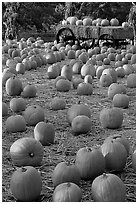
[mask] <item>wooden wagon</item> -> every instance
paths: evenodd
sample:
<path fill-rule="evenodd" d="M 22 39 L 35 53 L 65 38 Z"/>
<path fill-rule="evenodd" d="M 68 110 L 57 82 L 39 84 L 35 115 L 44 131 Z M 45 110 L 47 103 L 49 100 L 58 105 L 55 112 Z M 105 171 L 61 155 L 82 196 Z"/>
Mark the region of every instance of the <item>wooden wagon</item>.
<path fill-rule="evenodd" d="M 124 28 L 121 26 L 105 26 L 107 27 L 101 26 L 84 26 L 68 25 L 64 26 L 59 24 L 56 29 L 56 39 L 58 43 L 61 42 L 67 43 L 76 44 L 76 43 L 83 47 L 83 45 L 87 45 L 87 48 L 91 48 L 95 46 L 99 46 L 101 42 L 105 42 L 105 41 L 109 43 L 114 47 L 117 47 L 122 44 L 126 44 L 128 40 L 129 41 L 133 41 L 134 38 L 133 27 L 130 27 Z"/>

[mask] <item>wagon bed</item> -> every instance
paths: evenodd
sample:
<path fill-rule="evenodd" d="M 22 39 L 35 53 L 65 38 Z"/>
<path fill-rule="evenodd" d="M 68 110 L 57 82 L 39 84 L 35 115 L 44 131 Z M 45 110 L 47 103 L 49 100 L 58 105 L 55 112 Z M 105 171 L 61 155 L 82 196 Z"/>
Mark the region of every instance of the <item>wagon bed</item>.
<path fill-rule="evenodd" d="M 133 29 L 133 27 L 130 27 L 124 28 L 121 26 L 109 26 L 105 27 L 101 26 L 84 26 L 68 25 L 64 26 L 62 25 L 58 25 L 56 31 L 57 33 L 56 38 L 58 43 L 60 41 L 60 37 L 64 35 L 64 40 L 66 37 L 67 41 L 69 39 L 74 41 L 74 43 L 76 39 L 77 41 L 82 40 L 91 40 L 93 45 L 94 45 L 95 40 L 98 40 L 98 44 L 100 39 L 109 39 L 114 41 L 114 45 L 115 44 L 119 41 L 124 41 L 127 39 L 133 40 L 134 36 Z"/>

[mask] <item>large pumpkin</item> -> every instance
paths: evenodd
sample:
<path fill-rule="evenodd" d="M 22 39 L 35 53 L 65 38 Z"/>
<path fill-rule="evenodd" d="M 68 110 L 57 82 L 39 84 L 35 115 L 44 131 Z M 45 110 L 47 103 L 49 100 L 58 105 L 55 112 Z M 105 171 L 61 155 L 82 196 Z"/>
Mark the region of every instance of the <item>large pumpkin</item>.
<path fill-rule="evenodd" d="M 100 121 L 103 128 L 116 129 L 121 127 L 123 120 L 123 113 L 121 109 L 117 107 L 112 107 L 114 108 L 103 108 L 100 113 Z"/>
<path fill-rule="evenodd" d="M 78 185 L 74 184 L 76 183 L 67 182 L 65 183 L 63 183 L 57 186 L 54 191 L 53 194 L 53 202 L 81 202 L 82 194 L 81 190 Z"/>
<path fill-rule="evenodd" d="M 56 90 L 62 92 L 68 92 L 71 88 L 71 82 L 67 79 L 59 79 L 56 83 Z"/>
<path fill-rule="evenodd" d="M 92 197 L 95 202 L 125 202 L 126 196 L 126 188 L 123 182 L 117 175 L 109 173 L 103 173 L 103 174 L 99 176 L 93 181 L 91 189 L 92 191 Z"/>
<path fill-rule="evenodd" d="M 36 96 L 37 90 L 35 86 L 36 85 L 30 84 L 26 85 L 23 89 L 22 96 L 25 98 L 32 98 Z"/>
<path fill-rule="evenodd" d="M 6 127 L 6 130 L 9 132 L 15 133 L 18 132 L 22 132 L 26 130 L 26 122 L 23 116 L 19 115 L 11 115 L 13 116 L 9 116 L 6 121 L 6 125 L 5 123 Z"/>
<path fill-rule="evenodd" d="M 40 165 L 43 158 L 43 147 L 40 142 L 34 139 L 35 138 L 28 137 L 24 137 L 17 140 L 11 145 L 10 150 L 10 154 L 13 164 L 20 167 L 21 166 L 38 166 Z"/>
<path fill-rule="evenodd" d="M 80 149 L 79 149 L 76 155 L 75 164 L 77 167 L 80 173 L 81 178 L 84 180 L 92 180 L 98 176 L 99 175 L 103 173 L 105 169 L 105 161 L 104 157 L 99 149 L 93 147 L 93 148 L 88 147 L 84 147 Z"/>
<path fill-rule="evenodd" d="M 12 175 L 10 182 L 10 188 L 11 192 L 13 195 L 17 200 L 17 201 L 28 202 L 35 201 L 39 198 L 42 188 L 42 180 L 40 174 L 34 167 L 30 166 L 25 166 L 27 167 L 22 167 L 17 169 Z"/>
<path fill-rule="evenodd" d="M 84 115 L 79 115 L 75 117 L 72 121 L 71 125 L 73 133 L 78 135 L 79 134 L 84 134 L 91 130 L 92 124 L 92 122 L 90 118 Z"/>
<path fill-rule="evenodd" d="M 91 118 L 91 112 L 88 106 L 89 105 L 81 104 L 75 104 L 73 105 L 68 109 L 67 114 L 67 120 L 69 123 L 70 124 L 71 124 L 74 118 L 79 115 L 84 115 L 90 118 Z"/>
<path fill-rule="evenodd" d="M 75 165 L 73 164 L 69 164 L 65 162 L 62 162 L 58 163 L 54 169 L 52 176 L 53 185 L 56 187 L 58 185 L 65 182 L 71 182 L 76 184 L 79 185 L 80 181 L 80 175 L 79 171 Z"/>
<path fill-rule="evenodd" d="M 129 75 L 128 74 L 127 81 L 127 87 L 132 88 L 136 88 L 136 74 L 134 73 Z"/>
<path fill-rule="evenodd" d="M 103 87 L 109 87 L 113 82 L 113 80 L 110 74 L 102 74 L 99 80 L 100 85 Z"/>
<path fill-rule="evenodd" d="M 127 153 L 126 149 L 122 143 L 121 145 L 121 143 L 114 140 L 108 140 L 102 144 L 101 147 L 101 151 L 105 159 L 106 167 L 107 170 L 112 171 L 122 171 L 124 168 L 126 164 L 127 157 Z"/>
<path fill-rule="evenodd" d="M 112 102 L 114 107 L 127 108 L 128 108 L 129 104 L 129 97 L 125 94 L 115 94 L 113 98 L 113 101 Z"/>
<path fill-rule="evenodd" d="M 54 143 L 55 131 L 54 127 L 52 123 L 46 123 L 42 121 L 38 123 L 37 123 L 34 129 L 34 137 L 37 141 L 42 142 L 40 143 L 44 146 L 49 145 Z"/>
<path fill-rule="evenodd" d="M 23 115 L 26 121 L 27 125 L 33 126 L 37 124 L 38 122 L 43 121 L 44 121 L 45 118 L 44 111 L 40 106 L 36 105 L 31 105 L 27 107 L 23 113 Z"/>
<path fill-rule="evenodd" d="M 14 76 L 10 78 L 6 81 L 6 93 L 10 96 L 15 96 L 20 95 L 23 89 L 22 83 L 20 79 L 15 76 Z"/>
<path fill-rule="evenodd" d="M 83 83 L 79 83 L 77 87 L 77 94 L 80 95 L 92 95 L 93 91 L 93 85 L 89 83 L 81 82 Z"/>

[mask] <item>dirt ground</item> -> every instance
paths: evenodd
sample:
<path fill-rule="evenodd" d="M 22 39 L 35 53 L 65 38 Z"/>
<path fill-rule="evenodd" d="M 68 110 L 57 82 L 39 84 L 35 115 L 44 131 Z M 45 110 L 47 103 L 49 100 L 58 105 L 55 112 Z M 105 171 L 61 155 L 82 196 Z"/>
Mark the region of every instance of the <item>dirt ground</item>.
<path fill-rule="evenodd" d="M 90 96 L 79 96 L 73 88 L 68 92 L 57 92 L 54 85 L 55 79 L 47 79 L 47 69 L 49 65 L 45 65 L 34 70 L 26 71 L 24 75 L 18 75 L 24 86 L 30 83 L 35 85 L 37 89 L 37 95 L 35 98 L 25 99 L 27 103 L 27 106 L 34 104 L 40 105 L 44 109 L 45 115 L 45 122 L 47 120 L 55 126 L 55 142 L 53 145 L 44 147 L 44 155 L 41 166 L 37 167 L 41 174 L 43 185 L 41 195 L 38 202 L 51 202 L 54 189 L 52 182 L 51 176 L 54 169 L 57 164 L 62 161 L 69 161 L 70 163 L 74 163 L 76 154 L 79 149 L 86 146 L 92 147 L 94 146 L 101 145 L 106 137 L 118 133 L 125 136 L 129 141 L 131 147 L 126 166 L 123 172 L 117 174 L 124 182 L 127 191 L 126 202 L 136 202 L 136 175 L 131 165 L 131 156 L 136 147 L 136 89 L 127 88 L 127 94 L 130 98 L 129 108 L 123 109 L 124 118 L 123 123 L 121 128 L 114 130 L 102 128 L 99 119 L 100 111 L 105 107 L 112 107 L 112 101 L 108 99 L 107 94 L 108 87 L 104 88 L 100 86 L 98 80 L 94 77 L 93 86 L 93 94 Z M 10 181 L 12 173 L 15 171 L 16 167 L 12 163 L 10 156 L 10 147 L 14 141 L 22 137 L 28 136 L 29 137 L 33 137 L 33 131 L 34 127 L 27 126 L 26 131 L 21 133 L 7 133 L 5 126 L 5 122 L 8 117 L 3 117 L 2 120 L 2 192 L 3 202 L 15 202 L 16 200 L 10 192 Z M 72 135 L 71 129 L 66 118 L 68 108 L 79 101 L 88 104 L 91 111 L 92 128 L 90 132 L 76 136 Z M 80 186 L 82 193 L 82 202 L 92 202 L 93 200 L 91 194 L 91 181 L 81 181 Z M 50 105 L 51 99 L 56 96 L 62 96 L 66 102 L 66 108 L 63 110 L 53 111 Z M 12 97 L 8 96 L 6 93 L 5 88 L 3 88 L 3 102 L 9 103 Z M 126 77 L 122 79 L 118 79 L 118 82 L 126 85 Z M 63 61 L 60 65 L 66 64 L 67 61 Z M 13 114 L 9 108 L 9 116 Z"/>

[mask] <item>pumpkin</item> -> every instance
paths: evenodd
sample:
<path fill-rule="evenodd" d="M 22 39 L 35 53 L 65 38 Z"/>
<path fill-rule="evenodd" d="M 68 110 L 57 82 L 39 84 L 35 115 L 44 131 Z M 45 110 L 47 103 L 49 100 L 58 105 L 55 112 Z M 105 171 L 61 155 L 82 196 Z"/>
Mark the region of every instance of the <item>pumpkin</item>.
<path fill-rule="evenodd" d="M 92 126 L 92 122 L 90 118 L 84 115 L 79 115 L 75 117 L 72 121 L 71 125 L 73 133 L 78 135 L 79 134 L 84 134 L 90 131 Z"/>
<path fill-rule="evenodd" d="M 119 142 L 124 145 L 125 148 L 127 152 L 127 155 L 129 155 L 130 146 L 129 142 L 125 136 L 118 134 L 114 134 L 112 135 L 107 137 L 104 141 L 105 142 L 110 141 L 114 141 Z"/>
<path fill-rule="evenodd" d="M 115 69 L 110 68 L 108 69 L 104 69 L 102 73 L 102 75 L 105 74 L 109 74 L 112 78 L 113 83 L 116 83 L 117 81 L 117 74 L 115 70 Z"/>
<path fill-rule="evenodd" d="M 68 92 L 71 88 L 71 82 L 67 79 L 59 79 L 56 83 L 56 90 L 62 92 Z"/>
<path fill-rule="evenodd" d="M 2 86 L 5 86 L 7 80 L 12 77 L 15 76 L 16 76 L 16 74 L 11 72 L 8 68 L 6 69 L 4 69 L 2 73 Z"/>
<path fill-rule="evenodd" d="M 81 69 L 83 65 L 82 61 L 78 60 L 73 64 L 72 69 L 73 74 L 80 74 L 81 73 Z"/>
<path fill-rule="evenodd" d="M 46 60 L 48 64 L 52 64 L 56 63 L 56 59 L 55 55 L 51 52 L 49 53 L 47 53 L 46 56 Z"/>
<path fill-rule="evenodd" d="M 27 107 L 23 113 L 23 115 L 26 121 L 27 125 L 33 126 L 37 124 L 39 122 L 44 121 L 45 118 L 44 111 L 40 106 L 36 105 L 31 105 Z"/>
<path fill-rule="evenodd" d="M 106 56 L 103 60 L 103 64 L 106 65 L 110 65 L 110 61 L 111 62 L 109 58 L 107 57 Z"/>
<path fill-rule="evenodd" d="M 12 52 L 11 57 L 12 55 L 12 58 L 19 56 L 20 56 L 20 50 L 18 49 L 14 49 Z"/>
<path fill-rule="evenodd" d="M 10 154 L 13 164 L 20 167 L 21 166 L 39 166 L 41 164 L 43 157 L 44 151 L 43 153 L 43 148 L 42 144 L 38 141 L 31 137 L 23 137 L 17 140 L 11 145 L 10 150 Z"/>
<path fill-rule="evenodd" d="M 83 82 L 81 83 L 79 83 L 77 87 L 77 94 L 80 95 L 92 95 L 93 91 L 93 87 L 92 84 Z"/>
<path fill-rule="evenodd" d="M 25 166 L 27 167 L 23 167 L 19 168 L 15 171 L 13 173 L 11 177 L 10 184 L 10 188 L 11 192 L 15 198 L 19 201 L 28 202 L 35 201 L 39 198 L 42 188 L 42 180 L 40 174 L 34 167 L 30 166 Z"/>
<path fill-rule="evenodd" d="M 128 28 L 129 27 L 129 23 L 127 22 L 123 22 L 122 25 L 123 28 Z"/>
<path fill-rule="evenodd" d="M 88 74 L 88 76 L 87 74 L 84 78 L 84 83 L 88 83 L 92 84 L 93 80 L 92 76 Z"/>
<path fill-rule="evenodd" d="M 136 64 L 136 54 L 133 54 L 131 58 L 131 64 Z"/>
<path fill-rule="evenodd" d="M 96 77 L 96 73 L 95 66 L 91 64 L 84 64 L 81 68 L 81 76 L 83 79 L 86 75 L 90 75 L 94 78 L 95 75 Z"/>
<path fill-rule="evenodd" d="M 26 107 L 26 101 L 22 98 L 12 98 L 10 101 L 10 108 L 13 112 L 17 112 L 24 111 Z"/>
<path fill-rule="evenodd" d="M 125 74 L 126 75 L 130 75 L 132 72 L 132 68 L 133 70 L 132 65 L 128 64 L 124 64 L 123 67 Z"/>
<path fill-rule="evenodd" d="M 23 89 L 22 96 L 25 98 L 32 98 L 36 96 L 37 90 L 35 86 L 36 85 L 30 84 L 26 85 Z"/>
<path fill-rule="evenodd" d="M 102 74 L 99 80 L 100 85 L 103 87 L 108 87 L 113 83 L 113 79 L 110 74 Z"/>
<path fill-rule="evenodd" d="M 89 105 L 81 104 L 76 104 L 72 105 L 68 110 L 67 113 L 67 121 L 69 122 L 70 126 L 72 122 L 75 117 L 79 115 L 84 115 L 90 118 L 91 118 L 91 112 L 88 106 Z"/>
<path fill-rule="evenodd" d="M 20 95 L 23 89 L 22 83 L 20 79 L 15 76 L 14 76 L 10 78 L 6 81 L 6 93 L 10 96 L 16 96 Z"/>
<path fill-rule="evenodd" d="M 123 144 L 120 144 L 122 143 L 115 141 L 117 140 L 108 140 L 102 144 L 101 147 L 101 151 L 105 159 L 106 169 L 110 171 L 115 171 L 115 172 L 119 171 L 123 171 L 124 168 L 126 164 L 127 158 L 127 153 L 126 149 Z"/>
<path fill-rule="evenodd" d="M 96 75 L 97 79 L 101 79 L 100 78 L 104 69 L 104 66 L 102 65 L 100 66 L 98 66 L 96 70 Z"/>
<path fill-rule="evenodd" d="M 122 94 L 126 94 L 126 88 L 123 84 L 113 83 L 108 87 L 108 97 L 109 99 L 113 99 L 114 95 L 119 93 Z"/>
<path fill-rule="evenodd" d="M 54 186 L 55 187 L 62 183 L 69 182 L 75 183 L 75 184 L 79 185 L 80 181 L 80 175 L 79 171 L 76 166 L 76 165 L 65 162 L 61 162 L 57 164 L 53 171 L 52 177 L 52 181 Z"/>
<path fill-rule="evenodd" d="M 74 77 L 72 79 L 73 88 L 76 89 L 77 89 L 78 85 L 79 84 L 84 82 L 84 80 L 82 78 Z"/>
<path fill-rule="evenodd" d="M 25 65 L 22 63 L 17 63 L 16 66 L 16 70 L 18 74 L 24 74 L 25 72 Z"/>
<path fill-rule="evenodd" d="M 136 170 L 136 149 L 132 154 L 132 167 L 134 170 L 135 172 Z"/>
<path fill-rule="evenodd" d="M 54 79 L 59 76 L 60 71 L 56 64 L 52 64 L 54 65 L 50 65 L 47 70 L 47 75 L 49 79 Z"/>
<path fill-rule="evenodd" d="M 87 52 L 83 52 L 79 54 L 78 59 L 80 60 L 85 64 L 87 61 L 89 57 L 88 58 L 88 53 Z"/>
<path fill-rule="evenodd" d="M 100 113 L 100 122 L 103 128 L 116 129 L 121 127 L 123 120 L 123 113 L 121 109 L 117 107 L 112 107 L 114 108 L 103 108 Z"/>
<path fill-rule="evenodd" d="M 80 173 L 81 179 L 86 180 L 92 180 L 98 176 L 99 175 L 103 173 L 105 169 L 105 161 L 104 157 L 99 149 L 94 147 L 90 148 L 91 147 L 84 147 L 80 149 L 79 149 L 76 155 L 75 164 L 77 167 Z"/>
<path fill-rule="evenodd" d="M 76 58 L 75 55 L 75 51 L 73 50 L 69 50 L 67 53 L 68 60 L 69 59 L 75 59 Z"/>
<path fill-rule="evenodd" d="M 127 87 L 132 88 L 136 88 L 136 75 L 137 74 L 133 73 L 129 75 L 128 76 L 126 80 L 127 83 Z"/>
<path fill-rule="evenodd" d="M 37 141 L 42 142 L 40 143 L 44 146 L 49 145 L 54 143 L 55 134 L 55 130 L 53 124 L 51 123 L 46 122 L 48 123 L 46 123 L 42 121 L 38 123 L 37 123 L 35 127 L 34 128 L 34 137 Z"/>
<path fill-rule="evenodd" d="M 56 89 L 56 84 L 59 79 L 66 79 L 66 77 L 62 76 L 57 76 L 55 80 L 54 81 L 54 85 Z"/>
<path fill-rule="evenodd" d="M 61 110 L 65 109 L 66 105 L 66 100 L 65 102 L 64 98 L 58 97 L 54 97 L 51 102 L 51 106 L 52 110 Z"/>
<path fill-rule="evenodd" d="M 73 73 L 72 69 L 73 68 L 69 66 L 71 65 L 64 65 L 61 70 L 61 76 L 63 76 L 70 81 L 71 81 Z"/>
<path fill-rule="evenodd" d="M 79 186 L 74 183 L 68 182 L 64 183 L 63 183 L 57 186 L 54 191 L 53 194 L 53 202 L 80 202 L 82 197 L 82 193 L 80 188 L 79 187 Z"/>
<path fill-rule="evenodd" d="M 102 19 L 101 22 L 101 26 L 109 26 L 109 20 L 107 19 Z"/>
<path fill-rule="evenodd" d="M 103 174 L 94 179 L 94 181 L 92 183 L 91 189 L 92 193 L 92 197 L 95 202 L 125 202 L 126 198 L 126 188 L 123 182 L 117 175 L 109 173 L 103 173 Z"/>
<path fill-rule="evenodd" d="M 128 108 L 129 104 L 129 97 L 125 94 L 115 94 L 113 98 L 113 99 L 112 103 L 114 107 L 124 108 Z"/>
<path fill-rule="evenodd" d="M 76 21 L 76 26 L 78 26 L 83 25 L 83 21 L 79 19 L 79 20 Z"/>
<path fill-rule="evenodd" d="M 2 102 L 2 117 L 9 115 L 8 114 L 8 105 L 4 102 Z"/>
<path fill-rule="evenodd" d="M 115 18 L 112 18 L 110 21 L 110 25 L 113 26 L 119 26 L 119 20 Z"/>
<path fill-rule="evenodd" d="M 18 132 L 22 132 L 26 130 L 26 123 L 24 117 L 20 115 L 11 115 L 13 116 L 9 116 L 6 121 L 6 125 L 5 123 L 6 127 L 6 130 L 9 132 L 15 133 Z"/>
<path fill-rule="evenodd" d="M 83 21 L 83 25 L 86 26 L 91 26 L 92 24 L 92 19 L 88 17 L 86 18 L 84 18 Z"/>
<path fill-rule="evenodd" d="M 125 71 L 123 67 L 120 66 L 115 69 L 117 76 L 118 77 L 119 77 L 123 78 L 125 75 Z"/>

